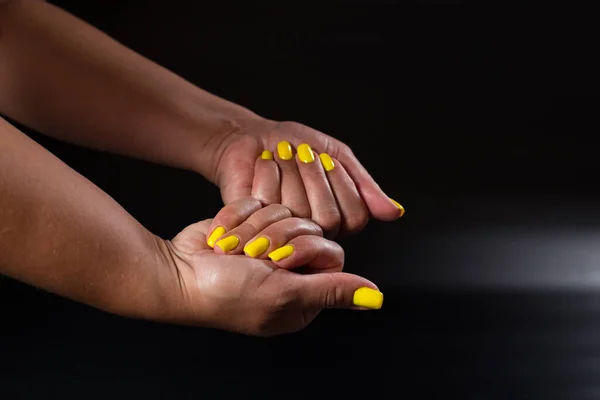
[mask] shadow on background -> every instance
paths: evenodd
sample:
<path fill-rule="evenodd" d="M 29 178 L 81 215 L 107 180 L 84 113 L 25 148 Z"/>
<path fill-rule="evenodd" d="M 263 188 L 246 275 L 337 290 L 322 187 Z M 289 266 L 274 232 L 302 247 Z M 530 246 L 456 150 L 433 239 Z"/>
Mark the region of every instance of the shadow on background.
<path fill-rule="evenodd" d="M 598 167 L 594 133 L 598 133 L 597 63 L 592 53 L 593 24 L 537 14 L 535 18 L 493 15 L 469 16 L 461 5 L 430 6 L 411 11 L 385 2 L 349 2 L 340 7 L 308 8 L 208 6 L 202 2 L 55 1 L 120 41 L 211 92 L 241 104 L 269 118 L 302 122 L 346 141 L 385 190 L 407 207 L 405 218 L 391 225 L 372 221 L 363 233 L 343 241 L 347 256 L 347 270 L 374 280 L 386 294 L 384 308 L 378 312 L 326 311 L 303 333 L 271 339 L 246 338 L 226 333 L 127 320 L 105 314 L 7 280 L 0 281 L 2 387 L 26 397 L 48 396 L 99 398 L 133 396 L 137 398 L 321 397 L 326 394 L 342 397 L 510 399 L 598 398 L 597 376 L 600 371 L 600 212 L 597 186 Z M 149 229 L 163 237 L 171 237 L 189 223 L 213 216 L 221 205 L 218 190 L 195 174 L 70 146 L 27 131 L 33 138 L 110 194 Z"/>

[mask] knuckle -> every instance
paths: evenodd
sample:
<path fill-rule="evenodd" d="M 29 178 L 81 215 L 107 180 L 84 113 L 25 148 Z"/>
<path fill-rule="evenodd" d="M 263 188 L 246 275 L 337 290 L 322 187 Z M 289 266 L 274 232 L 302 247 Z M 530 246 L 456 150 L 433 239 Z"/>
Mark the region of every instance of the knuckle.
<path fill-rule="evenodd" d="M 327 274 L 327 276 L 332 283 L 322 292 L 322 296 L 321 303 L 327 308 L 335 308 L 338 304 L 343 304 L 344 300 L 344 295 L 343 291 L 339 286 L 334 284 L 334 279 L 332 274 Z"/>
<path fill-rule="evenodd" d="M 314 219 L 324 231 L 330 231 L 338 227 L 339 227 L 341 221 L 341 217 L 340 213 L 338 209 L 333 207 L 321 213 Z"/>
<path fill-rule="evenodd" d="M 369 218 L 369 214 L 364 208 L 361 212 L 353 213 L 347 216 L 345 223 L 347 231 L 356 232 L 361 230 L 368 224 Z"/>
<path fill-rule="evenodd" d="M 354 157 L 354 154 L 352 150 L 348 145 L 344 143 L 339 141 L 335 141 L 335 146 L 333 146 L 332 150 L 330 153 L 331 156 L 335 158 Z"/>
<path fill-rule="evenodd" d="M 311 218 L 311 212 L 310 207 L 309 207 L 305 205 L 299 205 L 295 207 L 290 208 L 292 209 L 292 215 L 299 218 Z"/>
<path fill-rule="evenodd" d="M 230 205 L 237 208 L 237 207 L 242 208 L 248 207 L 249 208 L 257 207 L 261 207 L 261 205 L 260 201 L 255 198 L 251 196 L 247 196 L 239 199 L 234 202 L 229 204 Z"/>
<path fill-rule="evenodd" d="M 247 197 L 243 199 L 243 200 L 248 208 L 251 208 L 257 210 L 263 207 L 263 206 L 260 200 L 253 197 Z"/>
<path fill-rule="evenodd" d="M 287 207 L 283 205 L 279 204 L 272 204 L 265 207 L 265 209 L 272 215 L 276 217 L 278 217 L 278 219 L 284 219 L 292 217 L 292 211 Z"/>
<path fill-rule="evenodd" d="M 347 144 L 340 142 L 340 152 L 349 156 L 354 156 L 354 153 L 350 146 L 347 145 Z"/>
<path fill-rule="evenodd" d="M 286 121 L 282 121 L 280 124 L 280 128 L 283 130 L 295 130 L 302 129 L 303 125 L 303 124 L 300 123 L 295 121 L 288 120 Z"/>
<path fill-rule="evenodd" d="M 297 233 L 298 227 L 302 231 L 307 231 L 306 235 L 307 234 L 319 236 L 323 236 L 323 230 L 317 223 L 312 220 L 308 218 L 293 217 L 289 219 L 290 223 L 288 231 L 289 236 L 291 236 L 295 233 Z"/>
<path fill-rule="evenodd" d="M 314 232 L 313 234 L 322 237 L 324 233 L 323 230 L 323 229 L 320 225 L 313 221 L 309 219 L 303 219 L 304 223 L 308 222 L 308 224 L 310 227 Z"/>
<path fill-rule="evenodd" d="M 273 204 L 277 202 L 276 201 L 268 195 L 264 193 L 257 193 L 253 195 L 255 196 L 255 198 L 259 200 L 261 204 L 261 205 L 265 206 L 265 207 Z"/>

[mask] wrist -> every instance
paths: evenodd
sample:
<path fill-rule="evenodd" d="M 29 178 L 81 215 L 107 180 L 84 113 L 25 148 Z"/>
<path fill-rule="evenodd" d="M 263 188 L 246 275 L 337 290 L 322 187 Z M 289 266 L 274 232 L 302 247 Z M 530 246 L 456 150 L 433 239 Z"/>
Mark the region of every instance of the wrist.
<path fill-rule="evenodd" d="M 156 271 L 154 283 L 152 285 L 154 289 L 150 291 L 152 298 L 148 300 L 148 304 L 153 305 L 146 309 L 146 314 L 140 317 L 158 322 L 179 323 L 189 320 L 190 306 L 190 301 L 186 286 L 186 282 L 190 282 L 190 275 L 193 271 L 179 256 L 170 241 L 154 235 L 155 249 L 154 255 L 155 263 L 152 270 Z"/>
<path fill-rule="evenodd" d="M 260 123 L 266 119 L 241 106 L 208 93 L 199 88 L 194 87 L 193 92 L 186 96 L 179 95 L 173 104 L 177 104 L 175 112 L 178 116 L 179 128 L 186 133 L 177 136 L 194 138 L 194 143 L 186 148 L 177 145 L 178 151 L 185 152 L 185 164 L 184 168 L 200 174 L 210 181 L 213 181 L 215 166 L 218 162 L 222 150 L 235 134 L 245 130 L 248 125 Z"/>

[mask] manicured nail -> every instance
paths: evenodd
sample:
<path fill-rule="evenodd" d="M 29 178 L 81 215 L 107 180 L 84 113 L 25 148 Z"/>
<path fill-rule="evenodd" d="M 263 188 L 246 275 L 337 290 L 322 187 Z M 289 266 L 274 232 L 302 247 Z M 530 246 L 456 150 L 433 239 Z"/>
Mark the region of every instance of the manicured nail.
<path fill-rule="evenodd" d="M 333 161 L 330 156 L 326 153 L 321 153 L 319 156 L 322 164 L 324 168 L 326 171 L 330 171 L 334 169 L 335 165 Z"/>
<path fill-rule="evenodd" d="M 297 150 L 300 161 L 304 163 L 312 163 L 316 160 L 315 159 L 313 152 L 311 148 L 308 144 L 303 144 L 299 145 Z"/>
<path fill-rule="evenodd" d="M 232 235 L 222 239 L 218 241 L 215 245 L 222 249 L 224 253 L 231 251 L 237 247 L 239 243 L 239 238 L 236 236 Z"/>
<path fill-rule="evenodd" d="M 269 248 L 270 242 L 268 238 L 261 237 L 247 244 L 244 248 L 244 252 L 249 256 L 253 258 L 259 256 L 265 252 Z"/>
<path fill-rule="evenodd" d="M 293 157 L 292 148 L 290 143 L 286 141 L 282 141 L 278 143 L 277 148 L 278 154 L 281 160 L 291 160 Z"/>
<path fill-rule="evenodd" d="M 370 309 L 381 309 L 383 302 L 383 293 L 373 289 L 365 287 L 357 289 L 354 293 L 353 300 L 353 305 Z"/>
<path fill-rule="evenodd" d="M 286 245 L 280 248 L 279 248 L 268 254 L 268 256 L 271 260 L 276 262 L 286 258 L 292 255 L 294 251 L 294 247 L 290 245 Z"/>
<path fill-rule="evenodd" d="M 207 244 L 212 248 L 214 248 L 215 242 L 219 237 L 226 233 L 226 229 L 220 226 L 214 230 L 208 238 L 207 240 Z"/>
<path fill-rule="evenodd" d="M 400 217 L 402 217 L 404 215 L 405 211 L 404 207 L 396 201 L 390 198 L 390 199 L 393 203 L 400 211 Z"/>
<path fill-rule="evenodd" d="M 273 154 L 272 152 L 268 150 L 264 150 L 261 155 L 261 159 L 266 160 L 273 160 Z"/>

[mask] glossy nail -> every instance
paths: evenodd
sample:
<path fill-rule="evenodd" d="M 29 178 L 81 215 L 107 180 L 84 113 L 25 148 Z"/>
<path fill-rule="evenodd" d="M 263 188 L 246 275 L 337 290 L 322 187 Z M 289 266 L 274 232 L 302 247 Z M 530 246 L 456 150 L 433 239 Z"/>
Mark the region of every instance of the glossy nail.
<path fill-rule="evenodd" d="M 354 293 L 353 300 L 353 305 L 370 309 L 381 309 L 383 302 L 383 293 L 373 289 L 365 287 L 357 289 Z"/>
<path fill-rule="evenodd" d="M 300 161 L 301 161 L 306 164 L 309 163 L 313 163 L 315 160 L 314 154 L 311 148 L 308 144 L 303 144 L 299 145 L 297 150 Z"/>
<path fill-rule="evenodd" d="M 247 244 L 244 248 L 244 252 L 249 256 L 253 258 L 259 256 L 265 252 L 269 248 L 270 244 L 269 239 L 261 237 Z"/>
<path fill-rule="evenodd" d="M 266 160 L 273 160 L 273 154 L 272 152 L 268 150 L 264 150 L 261 155 L 261 159 Z"/>
<path fill-rule="evenodd" d="M 321 153 L 319 156 L 322 164 L 324 168 L 326 171 L 330 171 L 334 169 L 335 165 L 333 161 L 330 156 L 326 153 Z"/>
<path fill-rule="evenodd" d="M 208 238 L 207 240 L 207 244 L 212 248 L 214 248 L 215 242 L 219 237 L 226 233 L 226 231 L 223 227 L 219 226 L 214 230 Z"/>
<path fill-rule="evenodd" d="M 292 255 L 294 251 L 294 247 L 290 245 L 286 245 L 282 247 L 275 250 L 268 254 L 268 256 L 272 261 L 276 262 L 286 258 Z"/>
<path fill-rule="evenodd" d="M 215 245 L 222 249 L 224 253 L 231 251 L 237 247 L 239 243 L 239 238 L 236 236 L 232 235 L 222 239 L 218 241 Z"/>
<path fill-rule="evenodd" d="M 280 159 L 285 160 L 291 160 L 293 157 L 292 148 L 290 143 L 286 141 L 282 141 L 278 143 L 277 148 L 278 154 Z"/>
<path fill-rule="evenodd" d="M 404 215 L 405 211 L 404 207 L 396 201 L 390 198 L 390 199 L 393 203 L 400 211 L 400 217 L 402 217 Z"/>

